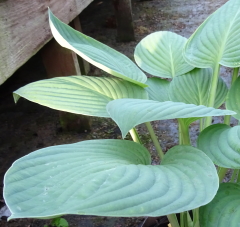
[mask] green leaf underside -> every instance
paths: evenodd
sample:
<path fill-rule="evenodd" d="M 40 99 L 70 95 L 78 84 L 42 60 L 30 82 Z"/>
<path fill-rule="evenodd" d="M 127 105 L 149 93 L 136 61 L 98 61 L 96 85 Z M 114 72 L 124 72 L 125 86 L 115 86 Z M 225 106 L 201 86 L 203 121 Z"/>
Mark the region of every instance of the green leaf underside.
<path fill-rule="evenodd" d="M 231 127 L 227 125 L 223 124 L 216 124 L 209 127 L 202 131 L 198 138 L 198 148 L 205 152 L 212 160 L 216 164 L 221 167 L 227 168 L 238 169 L 240 168 L 240 126 Z"/>
<path fill-rule="evenodd" d="M 188 73 L 179 77 L 175 77 L 170 84 L 169 94 L 171 101 L 178 102 L 183 102 L 188 104 L 203 105 L 207 106 L 208 102 L 208 95 L 211 83 L 212 73 L 212 69 L 195 69 Z M 221 78 L 219 78 L 217 87 L 215 104 L 214 107 L 217 108 L 221 106 L 225 100 L 228 92 L 228 88 L 224 82 Z"/>
<path fill-rule="evenodd" d="M 208 204 L 206 206 L 200 207 L 200 223 L 201 227 L 235 227 L 239 226 L 240 220 L 240 211 L 239 207 L 240 201 L 240 186 L 239 184 L 229 183 L 221 183 L 217 194 L 213 200 Z"/>
<path fill-rule="evenodd" d="M 188 127 L 194 122 L 202 118 L 198 117 L 194 117 L 196 118 L 192 117 L 190 118 L 179 118 L 178 120 L 182 121 L 182 124 L 186 126 L 187 127 Z"/>
<path fill-rule="evenodd" d="M 172 78 L 183 74 L 193 69 L 194 67 L 185 62 L 182 56 L 182 51 L 187 39 L 181 36 L 171 32 L 165 31 L 159 31 L 161 32 L 156 32 L 149 35 L 142 40 L 140 42 L 136 47 L 134 54 L 135 61 L 139 66 L 141 68 L 152 75 L 160 77 Z"/>
<path fill-rule="evenodd" d="M 212 200 L 218 188 L 218 179 L 215 167 L 211 161 L 201 150 L 188 146 L 177 146 L 169 150 L 160 166 L 152 166 L 148 151 L 141 145 L 130 141 L 116 140 L 93 140 L 73 144 L 50 147 L 36 151 L 16 161 L 6 173 L 4 181 L 4 197 L 7 205 L 12 213 L 10 219 L 28 217 L 34 218 L 54 216 L 65 214 L 77 214 L 126 217 L 137 216 L 157 216 L 180 212 L 198 207 L 207 203 Z"/>
<path fill-rule="evenodd" d="M 239 76 L 231 87 L 228 94 L 226 101 L 226 107 L 227 109 L 235 111 L 237 114 L 232 117 L 237 118 L 235 119 L 240 120 L 240 78 Z"/>
<path fill-rule="evenodd" d="M 197 106 L 193 104 L 188 104 L 177 102 L 165 101 L 167 102 L 159 102 L 151 100 L 129 99 L 119 99 L 111 101 L 107 105 L 107 110 L 113 120 L 117 123 L 121 130 L 123 138 L 125 137 L 129 130 L 139 124 L 146 122 L 158 120 L 162 120 L 178 118 L 202 117 L 211 116 L 218 116 L 236 114 L 233 111 L 216 109 L 210 107 L 202 106 Z"/>
<path fill-rule="evenodd" d="M 109 116 L 106 110 L 106 104 L 114 99 L 125 98 L 140 98 L 147 99 L 148 97 L 147 93 L 142 87 L 121 79 L 116 78 L 112 78 L 80 76 L 70 76 L 66 77 L 58 77 L 31 83 L 21 88 L 14 92 L 15 103 L 21 96 L 29 100 L 51 108 L 63 111 L 79 114 L 102 117 L 109 117 Z"/>
<path fill-rule="evenodd" d="M 214 67 L 218 63 L 225 66 L 230 67 L 239 67 L 240 65 L 240 1 L 238 0 L 230 0 L 220 8 L 214 13 L 206 19 L 189 39 L 184 48 L 183 55 L 186 61 L 190 64 L 196 67 L 203 68 Z"/>
<path fill-rule="evenodd" d="M 148 86 L 146 89 L 149 95 L 149 99 L 161 102 L 168 101 L 170 101 L 168 93 L 169 92 L 169 88 L 170 82 L 164 79 L 153 77 L 152 78 L 148 78 L 146 83 Z"/>
<path fill-rule="evenodd" d="M 147 79 L 146 75 L 128 58 L 124 55 L 109 47 L 73 29 L 69 26 L 65 24 L 55 17 L 49 9 L 49 21 L 51 30 L 54 37 L 59 44 L 64 47 L 74 51 L 75 52 L 87 61 L 110 74 L 139 85 L 139 86 L 146 87 L 145 83 Z"/>

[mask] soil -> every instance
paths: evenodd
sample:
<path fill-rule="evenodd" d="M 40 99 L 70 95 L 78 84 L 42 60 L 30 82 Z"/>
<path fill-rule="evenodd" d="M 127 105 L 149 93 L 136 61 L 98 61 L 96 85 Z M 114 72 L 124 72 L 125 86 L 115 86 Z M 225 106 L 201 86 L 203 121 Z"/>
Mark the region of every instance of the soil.
<path fill-rule="evenodd" d="M 59 121 L 59 112 L 30 102 L 24 99 L 20 99 L 15 105 L 12 96 L 12 92 L 28 83 L 42 79 L 47 78 L 39 53 L 37 53 L 7 81 L 0 88 L 0 139 L 1 143 L 0 152 L 0 210 L 4 203 L 2 195 L 4 173 L 15 160 L 33 151 L 44 147 L 61 144 L 72 143 L 84 140 L 100 138 L 121 138 L 120 132 L 117 126 L 111 119 L 97 118 L 92 117 L 92 131 L 83 133 L 71 132 L 62 131 Z M 210 14 L 228 0 L 170 0 L 132 1 L 136 41 L 125 43 L 116 42 L 116 29 L 111 0 L 95 0 L 92 4 L 83 11 L 80 16 L 83 32 L 88 35 L 106 44 L 123 53 L 133 60 L 133 56 L 134 48 L 141 39 L 153 32 L 163 30 L 176 32 L 176 33 L 188 38 L 194 31 Z M 112 218 L 85 216 L 67 215 L 66 218 L 71 226 L 84 227 L 124 227 L 141 227 L 145 218 Z M 177 129 L 177 125 L 175 120 L 171 120 L 152 123 L 160 139 L 164 152 L 178 143 Z M 50 222 L 47 220 L 23 219 L 6 222 L 6 217 L 3 216 L 0 221 L 0 226 L 19 227 L 42 227 Z M 139 125 L 138 130 L 145 145 L 151 152 L 154 165 L 159 162 L 155 151 L 150 141 L 143 125 Z M 191 129 L 193 143 L 195 142 L 198 132 L 198 126 L 196 122 Z M 226 68 L 222 70 L 222 75 L 225 81 L 229 84 L 229 74 L 230 70 Z M 105 73 L 95 68 L 92 68 L 90 75 L 103 75 Z M 164 226 L 158 221 L 154 220 L 150 226 Z M 215 121 L 222 122 L 222 118 L 216 118 Z"/>

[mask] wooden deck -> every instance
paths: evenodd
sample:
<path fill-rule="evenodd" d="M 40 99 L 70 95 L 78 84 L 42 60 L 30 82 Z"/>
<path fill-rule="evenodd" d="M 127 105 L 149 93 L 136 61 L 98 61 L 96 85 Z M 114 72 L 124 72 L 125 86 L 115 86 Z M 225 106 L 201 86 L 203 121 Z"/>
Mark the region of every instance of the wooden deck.
<path fill-rule="evenodd" d="M 27 0 L 9 0 L 5 1 L 0 1 L 0 85 L 6 80 L 21 66 L 45 45 L 52 37 L 49 26 L 47 11 L 48 6 L 56 16 L 65 23 L 68 23 L 81 13 L 83 9 L 87 7 L 93 0 Z"/>

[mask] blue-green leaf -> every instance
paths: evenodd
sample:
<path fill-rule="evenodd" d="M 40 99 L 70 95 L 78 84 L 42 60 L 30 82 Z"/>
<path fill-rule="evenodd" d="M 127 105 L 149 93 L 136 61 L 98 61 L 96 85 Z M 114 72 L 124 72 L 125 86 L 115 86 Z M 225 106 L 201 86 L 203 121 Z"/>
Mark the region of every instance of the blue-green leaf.
<path fill-rule="evenodd" d="M 119 99 L 111 101 L 107 105 L 107 110 L 113 120 L 117 123 L 121 130 L 123 138 L 125 137 L 129 130 L 139 124 L 146 122 L 157 120 L 162 120 L 178 118 L 202 117 L 211 116 L 216 116 L 236 114 L 233 111 L 216 109 L 200 105 L 201 106 L 197 106 L 193 104 L 187 104 L 179 102 L 173 102 L 169 101 L 163 102 L 159 102 L 150 100 L 130 99 Z"/>
<path fill-rule="evenodd" d="M 73 113 L 94 116 L 105 117 L 109 117 L 106 108 L 107 103 L 115 99 L 124 98 L 140 98 L 147 99 L 148 97 L 147 92 L 141 87 L 130 82 L 115 78 L 80 76 L 71 76 L 67 77 L 58 77 L 50 79 L 38 81 L 27 85 L 14 92 L 15 103 L 21 96 L 29 100 L 54 109 Z"/>
<path fill-rule="evenodd" d="M 181 75 L 193 69 L 194 67 L 185 62 L 182 55 L 182 51 L 187 39 L 183 37 L 172 32 L 164 31 L 159 31 L 161 32 L 156 32 L 149 35 L 142 40 L 140 42 L 136 47 L 134 55 L 136 63 L 138 64 L 140 68 L 154 76 L 170 78 Z"/>
<path fill-rule="evenodd" d="M 207 204 L 212 200 L 218 190 L 218 177 L 215 167 L 211 161 L 201 150 L 188 146 L 178 146 L 170 149 L 162 161 L 161 165 L 155 166 L 150 165 L 151 161 L 148 151 L 141 145 L 130 141 L 118 140 L 92 140 L 72 144 L 49 147 L 34 152 L 16 161 L 7 172 L 4 179 L 4 199 L 12 214 L 11 218 L 44 218 L 66 214 L 72 214 L 129 217 L 140 216 L 158 216 L 185 211 Z"/>
<path fill-rule="evenodd" d="M 147 79 L 146 75 L 128 58 L 124 55 L 109 47 L 73 29 L 69 26 L 65 24 L 55 17 L 49 9 L 49 21 L 51 30 L 54 37 L 59 44 L 64 47 L 72 50 L 86 60 L 92 64 L 105 71 L 113 75 L 129 81 L 143 87 L 146 87 L 145 83 Z"/>
<path fill-rule="evenodd" d="M 226 168 L 239 169 L 240 167 L 240 126 L 231 127 L 227 125 L 223 124 L 216 124 L 208 127 L 202 131 L 198 138 L 197 146 L 209 156 L 216 165 Z"/>

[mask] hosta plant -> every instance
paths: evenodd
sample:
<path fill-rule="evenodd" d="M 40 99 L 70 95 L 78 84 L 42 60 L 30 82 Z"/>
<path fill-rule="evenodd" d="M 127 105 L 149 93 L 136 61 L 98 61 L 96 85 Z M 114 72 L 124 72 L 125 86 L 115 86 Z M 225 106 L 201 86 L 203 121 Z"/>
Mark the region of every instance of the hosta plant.
<path fill-rule="evenodd" d="M 67 214 L 94 215 L 124 217 L 157 216 L 167 215 L 172 227 L 193 227 L 240 226 L 239 206 L 240 192 L 240 126 L 230 127 L 230 115 L 240 120 L 240 78 L 237 78 L 240 64 L 240 0 L 230 0 L 206 19 L 188 40 L 174 33 L 165 31 L 156 32 L 147 36 L 137 45 L 134 55 L 138 67 L 127 57 L 105 45 L 73 29 L 60 21 L 49 11 L 49 18 L 51 30 L 54 37 L 62 46 L 72 50 L 94 65 L 112 75 L 113 77 L 74 76 L 54 78 L 31 83 L 14 92 L 15 102 L 21 97 L 54 109 L 92 116 L 112 118 L 122 131 L 122 140 L 92 140 L 71 144 L 49 147 L 38 150 L 16 161 L 7 172 L 4 179 L 4 198 L 12 214 L 11 218 L 52 218 Z M 173 147 L 164 154 L 159 143 L 158 135 L 155 134 L 150 122 L 164 119 L 178 119 L 179 145 Z M 151 157 L 148 151 L 141 143 L 135 126 L 145 123 L 161 161 L 159 165 L 151 165 Z M 219 75 L 221 65 L 233 68 L 232 85 L 229 89 Z M 197 141 L 197 147 L 192 147 L 189 135 L 189 126 L 198 119 L 200 134 Z M 221 183 L 228 169 L 233 169 L 233 175 L 230 183 Z M 224 116 L 224 123 L 212 125 L 212 116 Z M 123 140 L 129 131 L 134 141 Z M 154 76 L 148 79 L 143 71 Z M 226 109 L 218 109 L 225 102 Z M 176 213 L 180 213 L 180 218 L 176 219 Z"/>

